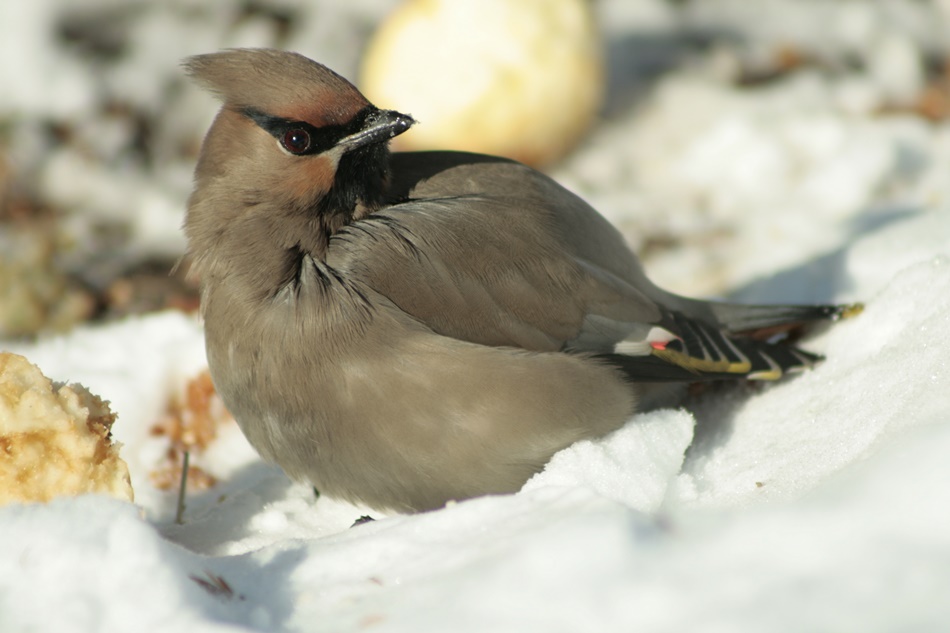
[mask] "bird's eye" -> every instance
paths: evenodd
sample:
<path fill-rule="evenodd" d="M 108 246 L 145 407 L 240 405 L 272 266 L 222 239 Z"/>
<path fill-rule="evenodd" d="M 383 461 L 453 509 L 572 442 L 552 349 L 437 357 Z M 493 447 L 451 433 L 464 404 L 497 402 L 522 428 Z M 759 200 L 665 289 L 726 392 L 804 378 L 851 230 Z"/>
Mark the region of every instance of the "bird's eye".
<path fill-rule="evenodd" d="M 282 146 L 289 152 L 297 155 L 305 153 L 311 146 L 311 136 L 307 130 L 300 128 L 293 128 L 285 132 L 281 140 Z"/>

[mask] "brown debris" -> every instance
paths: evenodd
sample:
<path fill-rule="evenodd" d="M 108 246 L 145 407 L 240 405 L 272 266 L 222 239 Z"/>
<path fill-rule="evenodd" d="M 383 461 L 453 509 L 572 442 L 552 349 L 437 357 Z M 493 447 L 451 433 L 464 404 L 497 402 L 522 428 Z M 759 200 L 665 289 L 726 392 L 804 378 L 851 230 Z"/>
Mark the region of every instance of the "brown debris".
<path fill-rule="evenodd" d="M 118 318 L 132 314 L 139 314 L 168 309 L 175 309 L 188 313 L 198 312 L 199 300 L 196 284 L 186 279 L 185 271 L 168 262 L 156 262 L 144 262 L 115 279 L 105 288 L 100 298 L 105 318 Z"/>
<path fill-rule="evenodd" d="M 188 577 L 211 595 L 226 600 L 230 600 L 236 597 L 239 600 L 245 600 L 244 596 L 240 594 L 236 594 L 231 586 L 224 578 L 205 569 L 203 577 L 191 573 Z"/>
<path fill-rule="evenodd" d="M 168 437 L 171 444 L 163 461 L 150 474 L 150 478 L 155 486 L 162 490 L 174 489 L 180 481 L 184 452 L 200 456 L 217 436 L 218 430 L 222 425 L 232 423 L 233 419 L 215 390 L 209 371 L 205 370 L 187 383 L 183 395 L 172 400 L 165 415 L 151 430 L 152 435 Z M 197 466 L 190 465 L 188 471 L 188 489 L 192 491 L 205 490 L 216 484 L 216 478 Z"/>
<path fill-rule="evenodd" d="M 950 119 L 950 57 L 943 61 L 942 71 L 927 85 L 913 106 L 913 110 L 922 117 L 933 122 L 938 122 Z"/>

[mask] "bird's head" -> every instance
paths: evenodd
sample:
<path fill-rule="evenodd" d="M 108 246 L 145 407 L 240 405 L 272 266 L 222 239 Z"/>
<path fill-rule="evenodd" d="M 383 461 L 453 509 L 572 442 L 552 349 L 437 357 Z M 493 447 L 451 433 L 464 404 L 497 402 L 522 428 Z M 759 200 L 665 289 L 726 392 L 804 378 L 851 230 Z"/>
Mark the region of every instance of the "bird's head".
<path fill-rule="evenodd" d="M 352 84 L 324 66 L 296 53 L 265 49 L 234 49 L 187 59 L 184 65 L 189 74 L 224 102 L 203 143 L 195 177 L 195 189 L 190 200 L 186 229 L 190 239 L 216 240 L 231 222 L 255 221 L 270 225 L 289 218 L 326 238 L 343 225 L 374 210 L 381 204 L 388 176 L 389 160 L 388 140 L 408 129 L 414 122 L 410 116 L 374 107 Z"/>

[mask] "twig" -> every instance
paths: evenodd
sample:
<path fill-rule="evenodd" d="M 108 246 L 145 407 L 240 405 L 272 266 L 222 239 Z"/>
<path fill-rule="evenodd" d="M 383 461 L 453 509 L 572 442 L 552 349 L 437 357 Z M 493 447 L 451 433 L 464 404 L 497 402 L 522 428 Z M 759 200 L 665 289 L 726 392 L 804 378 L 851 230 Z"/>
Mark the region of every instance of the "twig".
<path fill-rule="evenodd" d="M 183 451 L 183 464 L 182 469 L 175 522 L 180 525 L 183 524 L 183 517 L 185 510 L 185 495 L 189 465 L 189 451 Z"/>

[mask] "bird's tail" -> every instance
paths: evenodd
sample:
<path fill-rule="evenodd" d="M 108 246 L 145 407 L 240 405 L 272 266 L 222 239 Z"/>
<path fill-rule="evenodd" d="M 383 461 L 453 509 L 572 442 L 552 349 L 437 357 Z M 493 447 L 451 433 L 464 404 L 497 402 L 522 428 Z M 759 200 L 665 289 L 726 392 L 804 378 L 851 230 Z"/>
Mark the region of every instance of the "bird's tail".
<path fill-rule="evenodd" d="M 648 292 L 656 303 L 688 317 L 716 325 L 727 332 L 760 338 L 768 338 L 773 333 L 787 332 L 807 327 L 818 322 L 834 321 L 855 316 L 863 310 L 863 304 L 827 305 L 754 305 L 693 299 L 670 293 L 653 286 Z"/>
<path fill-rule="evenodd" d="M 649 355 L 608 354 L 604 360 L 620 367 L 631 379 L 640 382 L 696 381 L 730 379 L 776 380 L 787 374 L 804 370 L 821 360 L 820 356 L 797 348 L 788 340 L 789 334 L 812 322 L 841 319 L 859 313 L 862 306 L 752 306 L 684 300 L 676 308 L 693 308 L 694 315 L 675 308 L 665 313 L 660 325 L 669 335 L 651 343 Z"/>
<path fill-rule="evenodd" d="M 806 326 L 812 323 L 824 321 L 833 321 L 858 315 L 863 309 L 863 304 L 833 305 L 750 305 L 710 302 L 706 304 L 711 310 L 717 323 L 724 329 L 732 333 L 740 333 L 758 338 L 767 337 L 769 332 L 783 332 Z"/>

